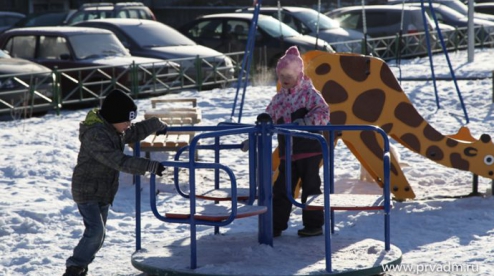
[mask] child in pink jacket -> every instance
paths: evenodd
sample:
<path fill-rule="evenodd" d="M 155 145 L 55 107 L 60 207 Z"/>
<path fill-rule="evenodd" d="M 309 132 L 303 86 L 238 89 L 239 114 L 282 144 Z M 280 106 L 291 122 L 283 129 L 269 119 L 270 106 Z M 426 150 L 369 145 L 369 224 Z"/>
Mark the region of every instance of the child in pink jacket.
<path fill-rule="evenodd" d="M 315 88 L 310 78 L 304 75 L 304 65 L 297 47 L 292 45 L 278 62 L 276 69 L 278 79 L 281 84 L 281 90 L 275 95 L 266 109 L 275 124 L 281 124 L 294 123 L 300 125 L 327 125 L 329 121 L 329 107 L 321 95 Z M 291 186 L 293 195 L 297 182 L 300 177 L 302 190 L 301 201 L 305 203 L 309 195 L 321 194 L 321 179 L 319 175 L 319 165 L 322 159 L 321 145 L 316 140 L 298 137 L 292 137 L 291 160 Z M 279 157 L 280 157 L 279 174 L 273 188 L 273 231 L 274 237 L 280 236 L 283 230 L 287 229 L 292 206 L 286 194 L 285 159 L 285 139 L 284 135 L 278 135 Z M 303 210 L 302 215 L 304 228 L 298 231 L 298 236 L 313 236 L 322 235 L 322 227 L 324 223 L 323 211 L 313 211 Z"/>

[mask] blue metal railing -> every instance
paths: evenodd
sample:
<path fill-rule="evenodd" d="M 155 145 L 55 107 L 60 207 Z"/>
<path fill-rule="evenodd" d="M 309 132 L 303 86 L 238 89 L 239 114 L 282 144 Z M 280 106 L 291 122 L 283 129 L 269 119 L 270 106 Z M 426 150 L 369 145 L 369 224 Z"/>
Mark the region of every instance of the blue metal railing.
<path fill-rule="evenodd" d="M 237 214 L 237 183 L 233 171 L 227 166 L 220 164 L 219 154 L 221 150 L 241 149 L 241 144 L 220 144 L 220 137 L 224 136 L 245 134 L 249 135 L 249 185 L 250 195 L 248 204 L 252 205 L 257 195 L 257 205 L 267 207 L 267 212 L 259 215 L 258 240 L 261 244 L 273 245 L 272 198 L 272 138 L 274 134 L 301 137 L 313 139 L 321 144 L 323 161 L 324 205 L 325 221 L 331 223 L 331 227 L 325 227 L 325 248 L 326 268 L 327 272 L 332 272 L 331 255 L 331 234 L 334 230 L 334 212 L 330 207 L 330 194 L 334 192 L 334 154 L 335 132 L 350 131 L 374 131 L 381 135 L 383 139 L 384 184 L 383 188 L 384 206 L 384 236 L 385 250 L 390 250 L 390 167 L 389 140 L 387 134 L 381 129 L 375 126 L 357 125 L 336 126 L 332 125 L 320 126 L 298 126 L 291 124 L 274 126 L 268 114 L 260 114 L 255 125 L 226 123 L 215 126 L 168 127 L 170 132 L 185 131 L 204 132 L 197 135 L 191 140 L 190 145 L 177 151 L 174 160 L 161 162 L 165 167 L 174 167 L 174 183 L 180 195 L 190 200 L 190 215 L 186 218 L 171 218 L 161 215 L 157 209 L 155 193 L 150 192 L 150 199 L 151 209 L 156 218 L 164 222 L 190 224 L 191 269 L 197 268 L 197 260 L 196 225 L 203 225 L 214 226 L 216 231 L 219 227 L 230 224 L 235 218 Z M 196 219 L 196 186 L 195 169 L 205 169 L 226 172 L 230 179 L 232 210 L 227 219 L 220 221 L 212 221 Z M 140 177 L 136 177 L 136 250 L 141 250 L 141 231 L 140 214 L 141 210 Z M 178 168 L 185 168 L 189 170 L 189 193 L 182 191 L 179 186 L 178 175 Z M 196 162 L 195 153 L 198 149 L 205 150 L 210 150 L 214 152 L 214 162 Z M 290 185 L 286 185 L 289 197 L 293 204 L 301 208 L 305 208 L 306 204 L 297 202 L 293 197 Z M 286 169 L 287 173 L 287 183 L 291 183 L 290 164 L 291 157 L 287 155 Z M 306 131 L 329 131 L 329 137 L 328 141 L 320 134 Z M 155 188 L 156 175 L 152 174 L 150 180 L 150 188 L 153 192 Z M 214 143 L 209 145 L 200 145 L 198 141 L 214 138 Z M 188 150 L 188 161 L 179 161 L 182 154 Z M 219 173 L 215 174 L 215 188 L 219 188 Z M 134 146 L 135 156 L 139 156 L 139 142 Z M 287 153 L 291 145 L 290 139 L 286 139 Z"/>

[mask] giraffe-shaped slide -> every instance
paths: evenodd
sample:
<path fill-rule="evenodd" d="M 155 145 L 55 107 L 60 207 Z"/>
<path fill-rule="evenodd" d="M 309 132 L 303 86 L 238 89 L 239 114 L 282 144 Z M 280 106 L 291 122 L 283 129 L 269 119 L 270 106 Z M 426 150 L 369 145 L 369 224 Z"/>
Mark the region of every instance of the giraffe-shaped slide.
<path fill-rule="evenodd" d="M 379 58 L 349 53 L 329 53 L 318 51 L 311 51 L 303 55 L 305 66 L 305 72 L 313 81 L 315 87 L 319 90 L 330 107 L 331 115 L 331 125 L 374 125 L 383 129 L 390 137 L 407 148 L 433 161 L 448 167 L 471 172 L 477 175 L 494 179 L 494 144 L 488 134 L 483 134 L 478 141 L 470 135 L 468 129 L 464 126 L 456 135 L 443 135 L 431 126 L 416 110 L 400 86 L 394 75 L 385 62 Z M 364 131 L 343 132 L 337 139 L 341 139 L 382 188 L 383 170 L 382 158 L 383 154 L 382 140 L 379 135 L 373 132 Z M 391 191 L 396 199 L 401 200 L 415 198 L 415 194 L 397 162 L 396 158 L 392 156 L 391 161 Z M 279 162 L 278 157 L 273 154 L 273 166 Z"/>

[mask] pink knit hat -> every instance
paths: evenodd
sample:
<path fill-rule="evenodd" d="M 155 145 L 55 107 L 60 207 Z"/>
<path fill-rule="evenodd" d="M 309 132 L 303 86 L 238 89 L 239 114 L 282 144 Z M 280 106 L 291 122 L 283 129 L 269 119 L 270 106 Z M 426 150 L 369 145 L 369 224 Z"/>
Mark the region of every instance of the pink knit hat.
<path fill-rule="evenodd" d="M 276 71 L 278 75 L 282 69 L 288 69 L 296 75 L 301 77 L 303 75 L 304 67 L 303 61 L 298 50 L 296 46 L 293 46 L 288 49 L 283 57 L 281 57 L 277 64 Z"/>

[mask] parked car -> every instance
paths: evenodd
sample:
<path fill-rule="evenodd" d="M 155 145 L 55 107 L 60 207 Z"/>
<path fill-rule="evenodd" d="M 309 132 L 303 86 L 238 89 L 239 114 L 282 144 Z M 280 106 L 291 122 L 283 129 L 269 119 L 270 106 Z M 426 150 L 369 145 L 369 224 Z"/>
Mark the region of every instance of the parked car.
<path fill-rule="evenodd" d="M 146 6 L 142 3 L 136 2 L 123 2 L 114 4 L 110 3 L 87 3 L 80 6 L 80 7 L 66 22 L 67 25 L 71 25 L 78 22 L 88 20 L 94 19 L 113 18 L 130 18 L 143 19 L 156 20 L 154 13 Z"/>
<path fill-rule="evenodd" d="M 468 18 L 464 16 L 458 12 L 444 5 L 436 3 L 432 3 L 433 8 L 438 22 L 447 24 L 459 28 L 468 26 Z M 494 22 L 477 18 L 473 18 L 474 26 L 483 26 L 487 30 L 482 34 L 487 35 L 494 32 Z M 430 18 L 432 18 L 432 13 L 430 8 L 429 3 L 424 3 L 424 7 L 426 11 Z M 421 8 L 421 3 L 411 3 L 405 5 Z"/>
<path fill-rule="evenodd" d="M 494 2 L 486 2 L 484 3 L 475 3 L 474 9 L 476 13 L 477 12 L 481 13 L 494 15 Z"/>
<path fill-rule="evenodd" d="M 366 22 L 363 21 L 363 15 L 362 6 L 352 6 L 335 9 L 325 14 L 338 21 L 342 27 L 354 29 L 361 31 L 363 30 L 364 23 L 366 23 L 367 32 L 372 38 L 388 36 L 393 36 L 399 33 L 402 25 L 404 34 L 409 33 L 424 32 L 426 27 L 431 31 L 433 28 L 432 22 L 429 16 L 426 16 L 427 23 L 424 25 L 421 9 L 416 7 L 406 6 L 402 9 L 402 7 L 397 5 L 370 5 L 365 7 L 365 16 Z"/>
<path fill-rule="evenodd" d="M 76 10 L 68 10 L 66 11 L 50 11 L 34 13 L 30 14 L 24 18 L 15 23 L 14 25 L 9 28 L 35 27 L 40 26 L 59 26 L 64 25 L 66 21 Z"/>
<path fill-rule="evenodd" d="M 75 24 L 75 26 L 92 27 L 105 29 L 113 32 L 127 49 L 129 50 L 131 55 L 136 56 L 155 58 L 170 60 L 171 59 L 180 59 L 175 61 L 180 64 L 186 75 L 194 80 L 198 79 L 198 73 L 195 65 L 197 57 L 206 60 L 201 64 L 202 71 L 200 76 L 205 77 L 211 76 L 213 72 L 213 67 L 218 69 L 225 78 L 230 79 L 234 77 L 235 67 L 231 58 L 211 48 L 198 44 L 173 28 L 158 21 L 139 19 L 114 19 L 110 18 L 106 19 L 83 21 Z"/>
<path fill-rule="evenodd" d="M 0 114 L 10 114 L 14 109 L 22 115 L 39 114 L 44 113 L 53 108 L 51 101 L 53 96 L 52 92 L 53 78 L 50 69 L 39 64 L 22 59 L 12 57 L 4 51 L 0 50 Z M 34 108 L 30 109 L 30 104 L 35 104 Z M 34 93 L 30 94 L 30 89 L 33 89 Z M 24 112 L 29 112 L 28 114 L 24 114 Z"/>
<path fill-rule="evenodd" d="M 107 66 L 98 70 L 92 68 L 66 71 L 61 82 L 64 99 L 71 100 L 81 98 L 79 84 L 84 84 L 83 94 L 89 97 L 101 94 L 101 90 L 113 85 L 120 86 L 127 89 L 136 83 L 129 68 L 133 63 L 138 64 L 149 71 L 153 71 L 153 68 L 159 68 L 163 74 L 174 68 L 179 68 L 178 64 L 163 60 L 131 56 L 114 34 L 109 31 L 96 28 L 60 26 L 56 27 L 38 27 L 11 29 L 0 35 L 0 49 L 6 49 L 12 56 L 26 59 L 43 65 L 51 69 L 62 69 Z M 140 71 L 136 74 L 138 85 L 144 85 L 147 79 L 144 71 Z M 105 87 L 103 80 L 108 82 Z"/>
<path fill-rule="evenodd" d="M 294 29 L 304 35 L 316 36 L 329 43 L 336 52 L 350 52 L 361 53 L 361 47 L 364 37 L 363 33 L 353 29 L 341 28 L 338 22 L 315 10 L 310 8 L 288 6 L 284 6 L 279 9 L 276 7 L 260 7 L 260 14 L 269 15 L 281 21 Z M 254 8 L 238 9 L 237 12 L 244 12 L 252 13 L 254 12 Z M 353 43 L 342 44 L 341 42 L 345 42 L 347 41 L 353 41 Z"/>
<path fill-rule="evenodd" d="M 25 17 L 25 15 L 20 13 L 14 12 L 4 11 L 0 11 L 0 32 L 1 32 L 9 28 L 14 25 L 14 24 L 20 20 Z"/>
<path fill-rule="evenodd" d="M 333 18 L 339 21 L 342 27 L 355 29 L 363 32 L 364 22 L 367 29 L 367 34 L 374 38 L 388 37 L 395 36 L 401 32 L 404 36 L 401 41 L 404 54 L 411 56 L 426 54 L 428 49 L 427 42 L 424 35 L 417 35 L 417 33 L 424 33 L 426 28 L 431 32 L 434 28 L 429 16 L 425 15 L 426 20 L 425 25 L 423 18 L 421 9 L 409 6 L 402 7 L 397 5 L 370 5 L 365 7 L 365 23 L 364 21 L 362 6 L 353 6 L 336 9 L 326 13 L 329 17 Z M 434 33 L 430 32 L 429 40 L 431 50 L 438 49 L 439 45 L 438 38 Z M 452 30 L 452 26 L 448 26 L 448 30 Z"/>
<path fill-rule="evenodd" d="M 249 30 L 253 17 L 251 14 L 241 13 L 221 13 L 201 16 L 179 28 L 179 31 L 199 44 L 219 51 L 225 53 L 245 51 Z M 311 50 L 318 49 L 324 51 L 334 52 L 329 44 L 322 40 L 317 40 L 313 37 L 301 34 L 287 25 L 270 16 L 263 15 L 259 15 L 258 22 L 258 28 L 255 34 L 255 47 L 253 61 L 260 66 L 265 65 L 271 68 L 274 68 L 278 60 L 285 52 L 290 47 L 294 45 L 298 47 L 301 53 Z"/>
<path fill-rule="evenodd" d="M 434 0 L 431 2 L 446 6 L 458 12 L 463 15 L 463 16 L 468 17 L 468 7 L 466 4 L 459 0 Z M 475 18 L 492 21 L 494 21 L 494 17 L 493 15 L 475 12 L 474 15 Z M 388 4 L 396 4 L 401 3 L 405 1 L 405 3 L 421 3 L 421 0 L 388 0 Z M 424 1 L 425 4 L 428 1 Z"/>

